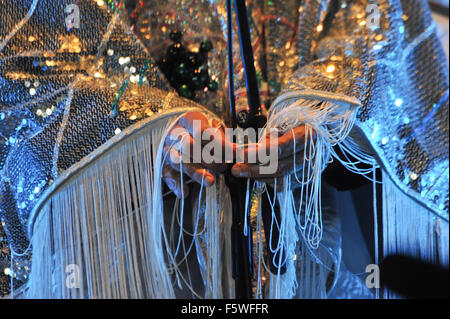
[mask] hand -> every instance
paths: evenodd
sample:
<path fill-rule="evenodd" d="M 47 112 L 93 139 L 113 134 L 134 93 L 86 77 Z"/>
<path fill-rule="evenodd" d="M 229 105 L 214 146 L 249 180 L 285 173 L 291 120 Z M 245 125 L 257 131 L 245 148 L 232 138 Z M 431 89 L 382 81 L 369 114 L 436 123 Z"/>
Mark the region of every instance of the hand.
<path fill-rule="evenodd" d="M 265 141 L 250 145 L 244 150 L 244 162 L 236 164 L 232 167 L 232 174 L 237 177 L 253 178 L 259 181 L 271 183 L 276 179 L 280 183 L 283 177 L 301 171 L 303 164 L 304 154 L 305 138 L 309 139 L 314 138 L 314 134 L 307 135 L 304 124 L 288 131 L 284 134 L 267 134 Z M 270 156 L 270 160 L 275 160 L 277 163 L 264 163 L 264 158 L 260 154 L 274 154 L 275 156 Z M 276 169 L 269 173 L 265 173 L 269 165 L 276 165 Z M 256 159 L 256 162 L 249 162 L 249 159 Z"/>
<path fill-rule="evenodd" d="M 225 147 L 233 147 L 232 143 L 226 142 L 224 130 L 220 122 L 213 120 L 211 127 L 206 116 L 199 112 L 189 112 L 182 117 L 169 132 L 164 144 L 164 150 L 163 179 L 169 188 L 178 198 L 187 197 L 189 193 L 188 181 L 188 177 L 183 177 L 183 183 L 181 183 L 181 172 L 197 183 L 201 184 L 203 180 L 205 186 L 209 187 L 214 184 L 215 180 L 214 173 L 220 173 L 226 170 L 227 166 L 221 158 L 213 160 L 212 162 L 206 163 L 203 157 L 203 149 L 206 144 L 212 143 L 217 147 L 222 148 L 222 154 L 225 154 Z M 206 140 L 197 138 L 193 138 L 197 136 L 201 137 L 207 129 L 209 133 L 210 139 Z M 198 128 L 201 132 L 193 132 Z"/>

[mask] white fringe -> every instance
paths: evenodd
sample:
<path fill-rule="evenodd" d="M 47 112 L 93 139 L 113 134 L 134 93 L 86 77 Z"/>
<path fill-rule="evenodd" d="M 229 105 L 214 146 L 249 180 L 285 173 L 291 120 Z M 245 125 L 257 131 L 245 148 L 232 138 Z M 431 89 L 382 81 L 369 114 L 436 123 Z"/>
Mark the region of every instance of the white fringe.
<path fill-rule="evenodd" d="M 187 262 L 187 256 L 177 257 L 178 238 L 185 238 L 166 230 L 164 219 L 164 208 L 162 190 L 162 164 L 163 158 L 161 146 L 170 127 L 165 119 L 148 126 L 148 131 L 131 138 L 89 165 L 52 195 L 40 212 L 35 223 L 32 239 L 33 254 L 32 269 L 27 298 L 176 298 L 175 286 L 183 286 L 193 290 L 192 279 L 181 269 L 181 265 Z M 227 213 L 221 201 L 226 197 L 223 180 L 219 179 L 216 186 L 201 191 L 199 196 L 194 235 L 199 236 L 198 228 L 201 220 L 206 247 L 203 253 L 206 261 L 204 276 L 205 282 L 204 297 L 201 291 L 193 292 L 196 297 L 219 298 L 223 296 L 222 279 L 222 242 L 219 234 L 223 233 L 222 216 Z M 174 213 L 179 215 L 185 202 L 176 202 Z M 186 255 L 195 249 L 185 249 L 183 241 L 183 250 Z M 185 233 L 182 218 L 179 232 Z M 202 213 L 200 207 L 206 207 Z"/>
<path fill-rule="evenodd" d="M 278 246 L 287 248 L 287 272 L 284 276 L 271 275 L 270 296 L 277 298 L 290 298 L 295 290 L 297 298 L 326 298 L 326 274 L 330 271 L 338 272 L 338 269 L 330 269 L 326 254 L 322 256 L 319 249 L 323 232 L 321 210 L 321 172 L 332 159 L 338 160 L 350 171 L 363 175 L 374 183 L 374 189 L 376 182 L 374 172 L 379 167 L 374 158 L 362 151 L 349 135 L 351 129 L 355 122 L 357 108 L 346 102 L 332 102 L 329 97 L 323 100 L 299 99 L 291 104 L 284 102 L 272 108 L 268 123 L 268 128 L 277 128 L 285 133 L 300 125 L 306 125 L 305 153 L 300 178 L 295 174 L 284 179 L 285 187 L 279 196 L 281 208 L 280 242 Z M 442 265 L 449 265 L 449 223 L 437 217 L 404 194 L 392 183 L 389 177 L 385 174 L 383 182 L 383 256 L 394 254 L 404 254 Z M 292 177 L 301 185 L 299 208 L 294 207 L 294 199 L 289 185 Z M 297 237 L 298 229 L 303 240 L 298 244 L 297 259 L 297 275 L 292 262 L 292 239 Z M 342 152 L 344 158 L 340 158 L 332 146 L 337 146 Z M 384 298 L 397 297 L 391 291 L 385 291 Z M 367 164 L 368 169 L 360 169 L 355 165 L 359 163 Z M 376 206 L 376 195 L 374 191 L 374 206 Z M 374 233 L 378 234 L 377 224 Z M 350 160 L 349 155 L 355 159 Z M 292 227 L 295 223 L 297 228 Z"/>
<path fill-rule="evenodd" d="M 278 274 L 270 274 L 269 298 L 276 299 L 289 299 L 295 296 L 297 285 L 297 277 L 294 258 L 296 254 L 296 245 L 299 239 L 297 231 L 293 205 L 291 205 L 290 196 L 292 194 L 288 188 L 290 188 L 290 183 L 284 183 L 284 188 L 279 197 L 278 200 L 280 204 L 280 220 L 277 224 L 272 204 L 272 220 L 274 223 L 271 228 L 276 227 L 279 229 L 279 235 L 280 239 L 277 247 L 270 247 L 276 260 L 273 263 L 278 267 Z M 281 266 L 286 266 L 286 272 L 282 276 L 280 273 Z M 270 234 L 268 243 L 272 243 L 272 234 Z"/>
<path fill-rule="evenodd" d="M 320 100 L 304 99 L 298 99 L 292 103 L 280 103 L 272 107 L 267 126 L 269 128 L 276 128 L 285 133 L 301 125 L 305 125 L 305 132 L 304 157 L 300 173 L 285 177 L 283 191 L 278 195 L 281 211 L 280 240 L 279 247 L 285 247 L 287 255 L 286 262 L 287 270 L 285 275 L 272 275 L 270 283 L 270 298 L 325 298 L 327 293 L 326 287 L 327 276 L 330 271 L 337 272 L 339 269 L 331 269 L 332 263 L 328 260 L 327 255 L 320 252 L 321 241 L 323 234 L 321 202 L 321 174 L 328 164 L 335 158 L 350 170 L 365 175 L 370 174 L 373 170 L 362 171 L 356 167 L 357 162 L 349 160 L 348 155 L 355 157 L 357 161 L 376 166 L 375 159 L 360 151 L 355 143 L 347 137 L 356 120 L 357 108 L 353 103 L 333 101 L 329 99 Z M 291 188 L 291 178 L 300 184 L 300 199 L 297 208 Z M 340 158 L 332 148 L 337 145 L 342 151 L 345 158 Z M 300 232 L 301 241 L 297 242 L 299 237 Z M 295 173 L 298 167 L 294 167 Z"/>
<path fill-rule="evenodd" d="M 333 156 L 342 161 L 345 166 L 356 170 L 352 162 L 339 159 L 332 147 L 341 143 L 340 147 L 352 153 L 357 152 L 351 147 L 346 147 L 342 143 L 349 133 L 356 119 L 356 109 L 345 103 L 340 104 L 336 102 L 300 99 L 295 102 L 282 108 L 272 109 L 267 126 L 269 128 L 277 128 L 283 132 L 287 132 L 300 125 L 305 125 L 305 134 L 304 157 L 301 176 L 294 174 L 293 178 L 301 185 L 301 197 L 299 206 L 296 212 L 297 225 L 304 239 L 312 249 L 318 249 L 323 234 L 321 210 L 321 174 L 331 160 Z M 305 203 L 304 217 L 300 215 L 301 207 Z"/>
<path fill-rule="evenodd" d="M 409 256 L 439 265 L 448 267 L 449 263 L 449 223 L 434 214 L 408 197 L 395 186 L 387 174 L 384 174 L 383 179 L 383 255 L 387 256 L 396 254 Z M 398 298 L 399 296 L 387 289 L 384 292 L 384 298 Z"/>
<path fill-rule="evenodd" d="M 180 226 L 177 233 L 172 226 L 169 232 L 165 225 L 162 189 L 162 164 L 164 160 L 161 146 L 170 127 L 168 120 L 153 124 L 145 134 L 139 134 L 106 154 L 69 181 L 48 200 L 37 218 L 32 239 L 33 255 L 32 270 L 27 298 L 175 298 L 177 288 L 189 289 L 193 296 L 211 298 L 233 297 L 233 287 L 230 270 L 225 264 L 230 261 L 229 228 L 231 224 L 229 198 L 221 177 L 215 187 L 201 188 L 193 213 L 194 227 L 191 244 L 187 248 L 184 239 L 187 233 L 183 226 L 184 200 L 175 202 L 173 214 Z M 325 101 L 299 100 L 288 107 L 280 108 L 269 117 L 268 128 L 277 127 L 286 132 L 301 124 L 306 126 L 305 158 L 303 162 L 301 176 L 295 175 L 285 177 L 282 193 L 268 194 L 257 182 L 259 203 L 262 196 L 269 196 L 272 202 L 278 200 L 281 210 L 280 220 L 276 220 L 272 209 L 272 228 L 277 227 L 280 233 L 280 241 L 277 247 L 269 247 L 279 258 L 274 263 L 286 267 L 286 274 L 270 274 L 267 297 L 272 298 L 326 298 L 327 275 L 340 269 L 332 269 L 332 261 L 320 250 L 323 230 L 321 211 L 321 172 L 334 157 L 346 167 L 363 175 L 370 175 L 376 166 L 374 159 L 360 151 L 355 143 L 347 136 L 355 121 L 356 109 L 348 105 Z M 383 191 L 384 201 L 383 214 L 384 253 L 404 253 L 448 265 L 448 223 L 440 220 L 416 205 L 385 178 Z M 263 295 L 261 282 L 262 266 L 269 270 L 262 257 L 263 251 L 261 210 L 259 206 L 257 223 L 259 230 L 257 245 L 259 263 L 256 297 Z M 191 278 L 187 258 L 194 250 L 198 261 L 204 289 L 196 289 L 193 283 L 201 278 Z M 293 178 L 301 185 L 300 205 L 295 204 L 291 184 Z M 348 153 L 359 161 L 373 166 L 364 172 L 356 168 L 355 162 L 348 159 Z M 344 159 L 338 157 L 333 148 L 337 144 L 344 153 Z"/>

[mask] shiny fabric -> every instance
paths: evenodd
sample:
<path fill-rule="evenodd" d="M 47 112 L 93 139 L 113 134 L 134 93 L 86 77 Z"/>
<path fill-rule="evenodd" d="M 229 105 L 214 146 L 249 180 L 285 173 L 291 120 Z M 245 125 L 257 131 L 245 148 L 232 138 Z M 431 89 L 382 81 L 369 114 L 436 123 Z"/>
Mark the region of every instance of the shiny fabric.
<path fill-rule="evenodd" d="M 301 51 L 300 67 L 295 73 L 283 94 L 306 89 L 332 93 L 357 98 L 361 104 L 356 125 L 361 130 L 356 138 L 361 146 L 368 140 L 379 163 L 400 189 L 448 222 L 448 116 L 449 86 L 447 61 L 435 31 L 435 26 L 430 14 L 427 2 L 423 0 L 402 0 L 378 1 L 379 17 L 379 26 L 369 25 L 370 15 L 366 12 L 372 1 L 353 1 L 330 1 L 328 12 L 335 11 L 327 23 L 319 18 L 317 12 L 319 6 L 313 5 L 314 1 L 306 2 L 302 8 L 300 21 L 305 25 L 316 25 L 315 29 L 304 28 L 299 38 L 299 47 Z"/>
<path fill-rule="evenodd" d="M 67 30 L 64 10 L 72 1 L 51 1 L 43 0 L 38 2 L 35 11 L 29 20 L 9 41 L 0 54 L 0 89 L 2 93 L 0 97 L 0 133 L 2 137 L 1 168 L 0 216 L 5 223 L 5 230 L 16 253 L 23 253 L 28 245 L 25 227 L 31 210 L 42 193 L 60 174 L 119 132 L 140 119 L 156 114 L 163 108 L 195 105 L 190 101 L 179 98 L 167 84 L 148 53 L 133 34 L 109 8 L 98 6 L 95 2 L 83 1 L 79 3 L 81 22 L 80 29 Z M 26 13 L 33 1 L 1 1 L 0 14 L 2 27 L 0 36 L 3 40 Z M 144 82 L 140 86 L 132 77 L 141 73 Z M 113 106 L 118 99 L 118 116 L 112 116 Z"/>
<path fill-rule="evenodd" d="M 400 189 L 448 221 L 448 66 L 435 30 L 426 0 L 401 1 L 397 0 L 375 2 L 366 0 L 348 1 L 291 1 L 247 1 L 257 73 L 260 79 L 260 93 L 266 108 L 277 97 L 282 86 L 284 93 L 306 89 L 352 97 L 360 101 L 357 126 L 363 133 L 356 137 L 362 149 L 367 149 L 368 142 L 375 152 L 380 163 Z M 220 98 L 211 99 L 212 93 L 198 99 L 199 103 L 211 106 L 216 112 L 224 114 L 227 106 L 223 94 L 227 89 L 226 54 L 226 12 L 225 1 L 151 1 L 139 11 L 135 30 L 151 52 L 159 52 L 171 29 L 181 29 L 188 36 L 190 46 L 203 37 L 212 39 L 215 45 L 211 66 L 221 85 Z M 246 105 L 245 81 L 239 59 L 239 51 L 235 49 L 235 83 L 238 108 Z M 239 47 L 237 36 L 235 31 L 234 46 Z"/>
<path fill-rule="evenodd" d="M 197 105 L 174 94 L 156 65 L 159 52 L 163 52 L 169 26 L 183 29 L 192 45 L 204 37 L 214 39 L 214 51 L 211 62 L 212 72 L 217 76 L 221 88 L 214 98 L 209 91 L 196 99 L 223 117 L 226 113 L 225 14 L 224 1 L 152 1 L 143 9 L 134 25 L 134 30 L 140 39 L 104 3 L 101 7 L 94 1 L 80 1 L 81 28 L 68 30 L 64 8 L 73 1 L 63 0 L 2 0 L 0 8 L 0 138 L 0 215 L 12 247 L 19 255 L 28 249 L 26 230 L 29 214 L 42 192 L 64 171 L 104 143 L 117 132 L 163 108 Z M 366 26 L 368 0 L 342 1 L 289 0 L 285 1 L 249 1 L 253 41 L 262 97 L 267 108 L 280 93 L 308 89 L 353 97 L 361 102 L 357 125 L 374 150 L 382 165 L 400 188 L 448 221 L 448 73 L 444 55 L 434 31 L 426 0 L 379 0 L 380 27 L 372 30 Z M 238 103 L 244 107 L 246 102 L 242 65 L 235 63 Z M 35 9 L 27 22 L 14 34 L 16 27 L 34 5 Z M 119 115 L 111 116 L 117 103 Z"/>
<path fill-rule="evenodd" d="M 142 7 L 138 6 L 133 20 L 135 32 L 144 44 L 157 60 L 162 58 L 170 42 L 169 33 L 174 30 L 178 30 L 184 33 L 183 42 L 188 48 L 196 48 L 202 39 L 209 39 L 213 44 L 213 50 L 208 60 L 210 75 L 219 82 L 220 89 L 216 92 L 200 92 L 196 97 L 196 101 L 228 120 L 228 80 L 226 18 L 226 1 L 222 0 L 207 1 L 203 0 L 187 0 L 177 1 L 159 0 L 157 1 L 145 1 Z M 247 2 L 247 7 L 255 60 L 255 65 L 263 108 L 268 108 L 272 100 L 276 98 L 281 88 L 287 83 L 298 63 L 298 56 L 296 46 L 299 0 L 277 1 L 266 1 L 256 0 Z M 234 16 L 233 44 L 234 48 L 234 71 L 236 103 L 238 110 L 247 108 L 247 97 L 243 67 L 240 55 L 236 17 Z"/>

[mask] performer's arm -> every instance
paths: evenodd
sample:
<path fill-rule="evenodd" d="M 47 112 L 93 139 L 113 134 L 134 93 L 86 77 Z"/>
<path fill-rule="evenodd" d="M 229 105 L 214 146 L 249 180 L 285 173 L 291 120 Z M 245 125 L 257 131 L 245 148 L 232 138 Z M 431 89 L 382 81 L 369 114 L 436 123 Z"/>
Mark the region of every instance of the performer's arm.
<path fill-rule="evenodd" d="M 379 17 L 380 8 L 395 10 L 399 9 L 391 6 L 391 1 L 379 1 L 378 6 L 373 6 L 369 0 L 357 0 L 336 6 L 340 1 L 330 1 L 328 6 L 320 4 L 316 1 L 305 1 L 300 9 L 298 41 L 299 67 L 274 103 L 271 108 L 271 117 L 279 116 L 281 110 L 285 110 L 283 118 L 295 116 L 293 112 L 285 111 L 295 105 L 301 105 L 297 110 L 302 108 L 309 109 L 327 108 L 326 104 L 331 105 L 337 113 L 343 114 L 347 112 L 352 116 L 359 111 L 361 106 L 370 95 L 370 89 L 367 85 L 373 76 L 370 71 L 370 65 L 383 56 L 385 46 L 393 46 L 396 42 L 395 33 L 389 33 L 391 22 L 387 17 Z M 272 178 L 292 174 L 293 163 L 303 162 L 303 137 L 304 126 L 300 123 L 297 127 L 285 132 L 278 140 L 272 142 L 280 145 L 281 160 L 292 165 L 280 165 L 280 170 L 269 176 L 263 176 L 259 174 L 258 165 L 251 165 L 243 164 L 235 167 L 234 171 L 242 176 L 248 175 L 255 178 Z M 356 133 L 355 129 L 351 134 L 359 148 L 367 154 L 372 151 Z M 331 129 L 338 129 L 341 122 L 324 124 Z M 341 136 L 341 141 L 348 136 Z M 296 148 L 294 153 L 294 144 Z"/>

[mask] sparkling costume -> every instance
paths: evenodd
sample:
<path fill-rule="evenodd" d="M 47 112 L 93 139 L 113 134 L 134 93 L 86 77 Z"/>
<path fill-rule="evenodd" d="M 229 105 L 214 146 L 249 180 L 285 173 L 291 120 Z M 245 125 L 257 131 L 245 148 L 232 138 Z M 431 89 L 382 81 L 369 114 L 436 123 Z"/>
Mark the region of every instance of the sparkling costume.
<path fill-rule="evenodd" d="M 94 181 L 78 189 L 74 178 L 89 173 L 95 180 L 124 168 L 120 162 L 104 171 L 94 172 L 101 158 L 124 150 L 116 150 L 129 137 L 151 128 L 150 137 L 134 140 L 128 152 L 135 152 L 143 141 L 151 144 L 149 170 L 154 171 L 160 162 L 158 146 L 172 120 L 191 110 L 209 112 L 210 117 L 226 118 L 227 93 L 226 72 L 225 1 L 152 1 L 135 11 L 131 19 L 124 22 L 116 12 L 119 7 L 114 3 L 111 7 L 91 1 L 79 1 L 80 29 L 70 23 L 65 10 L 71 1 L 3 0 L 0 11 L 0 214 L 14 257 L 22 267 L 28 262 L 33 248 L 33 273 L 48 281 L 44 288 L 31 280 L 29 297 L 180 297 L 168 284 L 182 281 L 177 271 L 157 272 L 166 269 L 160 264 L 139 270 L 135 260 L 164 249 L 155 241 L 155 250 L 150 249 L 125 225 L 118 233 L 126 238 L 115 238 L 114 244 L 105 248 L 104 256 L 91 256 L 83 264 L 91 278 L 78 292 L 62 287 L 65 269 L 54 266 L 67 255 L 81 257 L 81 245 L 95 245 L 78 233 L 83 227 L 98 230 L 108 223 L 105 213 L 75 220 L 75 215 L 54 216 L 59 199 L 67 210 L 80 211 L 87 217 L 94 210 L 105 211 L 117 208 L 96 202 Z M 384 253 L 405 252 L 448 266 L 448 73 L 445 59 L 425 0 L 292 1 L 252 1 L 248 4 L 261 93 L 266 109 L 272 104 L 271 113 L 288 108 L 299 100 L 330 102 L 355 109 L 355 123 L 349 138 L 355 147 L 374 157 L 384 172 Z M 159 70 L 158 65 L 170 42 L 169 34 L 172 29 L 182 29 L 189 47 L 206 38 L 214 44 L 208 64 L 210 75 L 219 85 L 217 92 L 202 91 L 194 97 L 195 102 L 179 97 Z M 325 297 L 336 280 L 340 262 L 340 240 L 333 217 L 324 215 L 324 253 L 313 254 L 299 243 L 298 260 L 294 266 L 300 274 L 307 263 L 316 263 L 319 281 L 296 290 L 292 273 L 284 296 L 269 290 L 256 295 L 275 297 Z M 207 243 L 212 237 L 194 240 L 201 277 L 205 287 L 193 289 L 202 297 L 226 297 L 231 280 L 226 269 L 212 271 L 216 264 L 207 260 L 219 252 L 219 259 L 229 260 L 225 241 L 214 227 L 227 230 L 227 220 L 217 221 L 205 217 L 206 234 L 222 238 L 218 246 L 209 247 Z M 111 192 L 134 193 L 131 203 L 120 202 L 126 195 L 117 198 L 116 206 L 123 205 L 117 219 L 138 207 L 151 206 L 158 194 L 149 190 L 156 197 L 141 202 L 143 194 L 126 185 L 139 184 L 138 173 L 125 182 L 122 175 L 109 186 Z M 114 259 L 121 266 L 120 271 L 110 270 L 119 284 L 109 290 L 107 282 L 97 283 L 101 275 L 93 265 L 104 258 Z M 202 217 L 208 215 L 208 209 L 219 210 L 226 217 L 226 195 L 219 195 L 223 186 L 220 182 L 216 189 L 207 191 Z M 245 83 L 240 63 L 235 63 L 238 104 L 245 108 Z M 55 238 L 68 234 L 85 240 L 58 243 Z M 144 214 L 129 224 L 134 225 L 140 221 L 165 224 Z M 65 195 L 84 199 L 85 204 L 63 200 Z M 66 186 L 74 188 L 57 200 L 58 192 Z M 121 244 L 127 252 L 124 259 L 118 258 Z M 54 247 L 41 247 L 40 242 L 53 243 Z M 153 228 L 151 238 L 161 238 Z M 131 267 L 135 269 L 128 274 L 119 273 Z M 157 284 L 149 283 L 155 278 L 164 278 Z M 38 265 L 43 259 L 53 265 Z M 393 204 L 395 198 L 403 200 L 402 204 Z M 218 289 L 219 281 L 229 282 Z M 88 251 L 95 246 L 83 246 L 83 250 Z M 152 180 L 155 190 L 162 187 Z M 20 281 L 28 280 L 26 271 Z M 59 228 L 74 224 L 73 229 Z M 215 197 L 217 204 L 207 196 Z"/>

